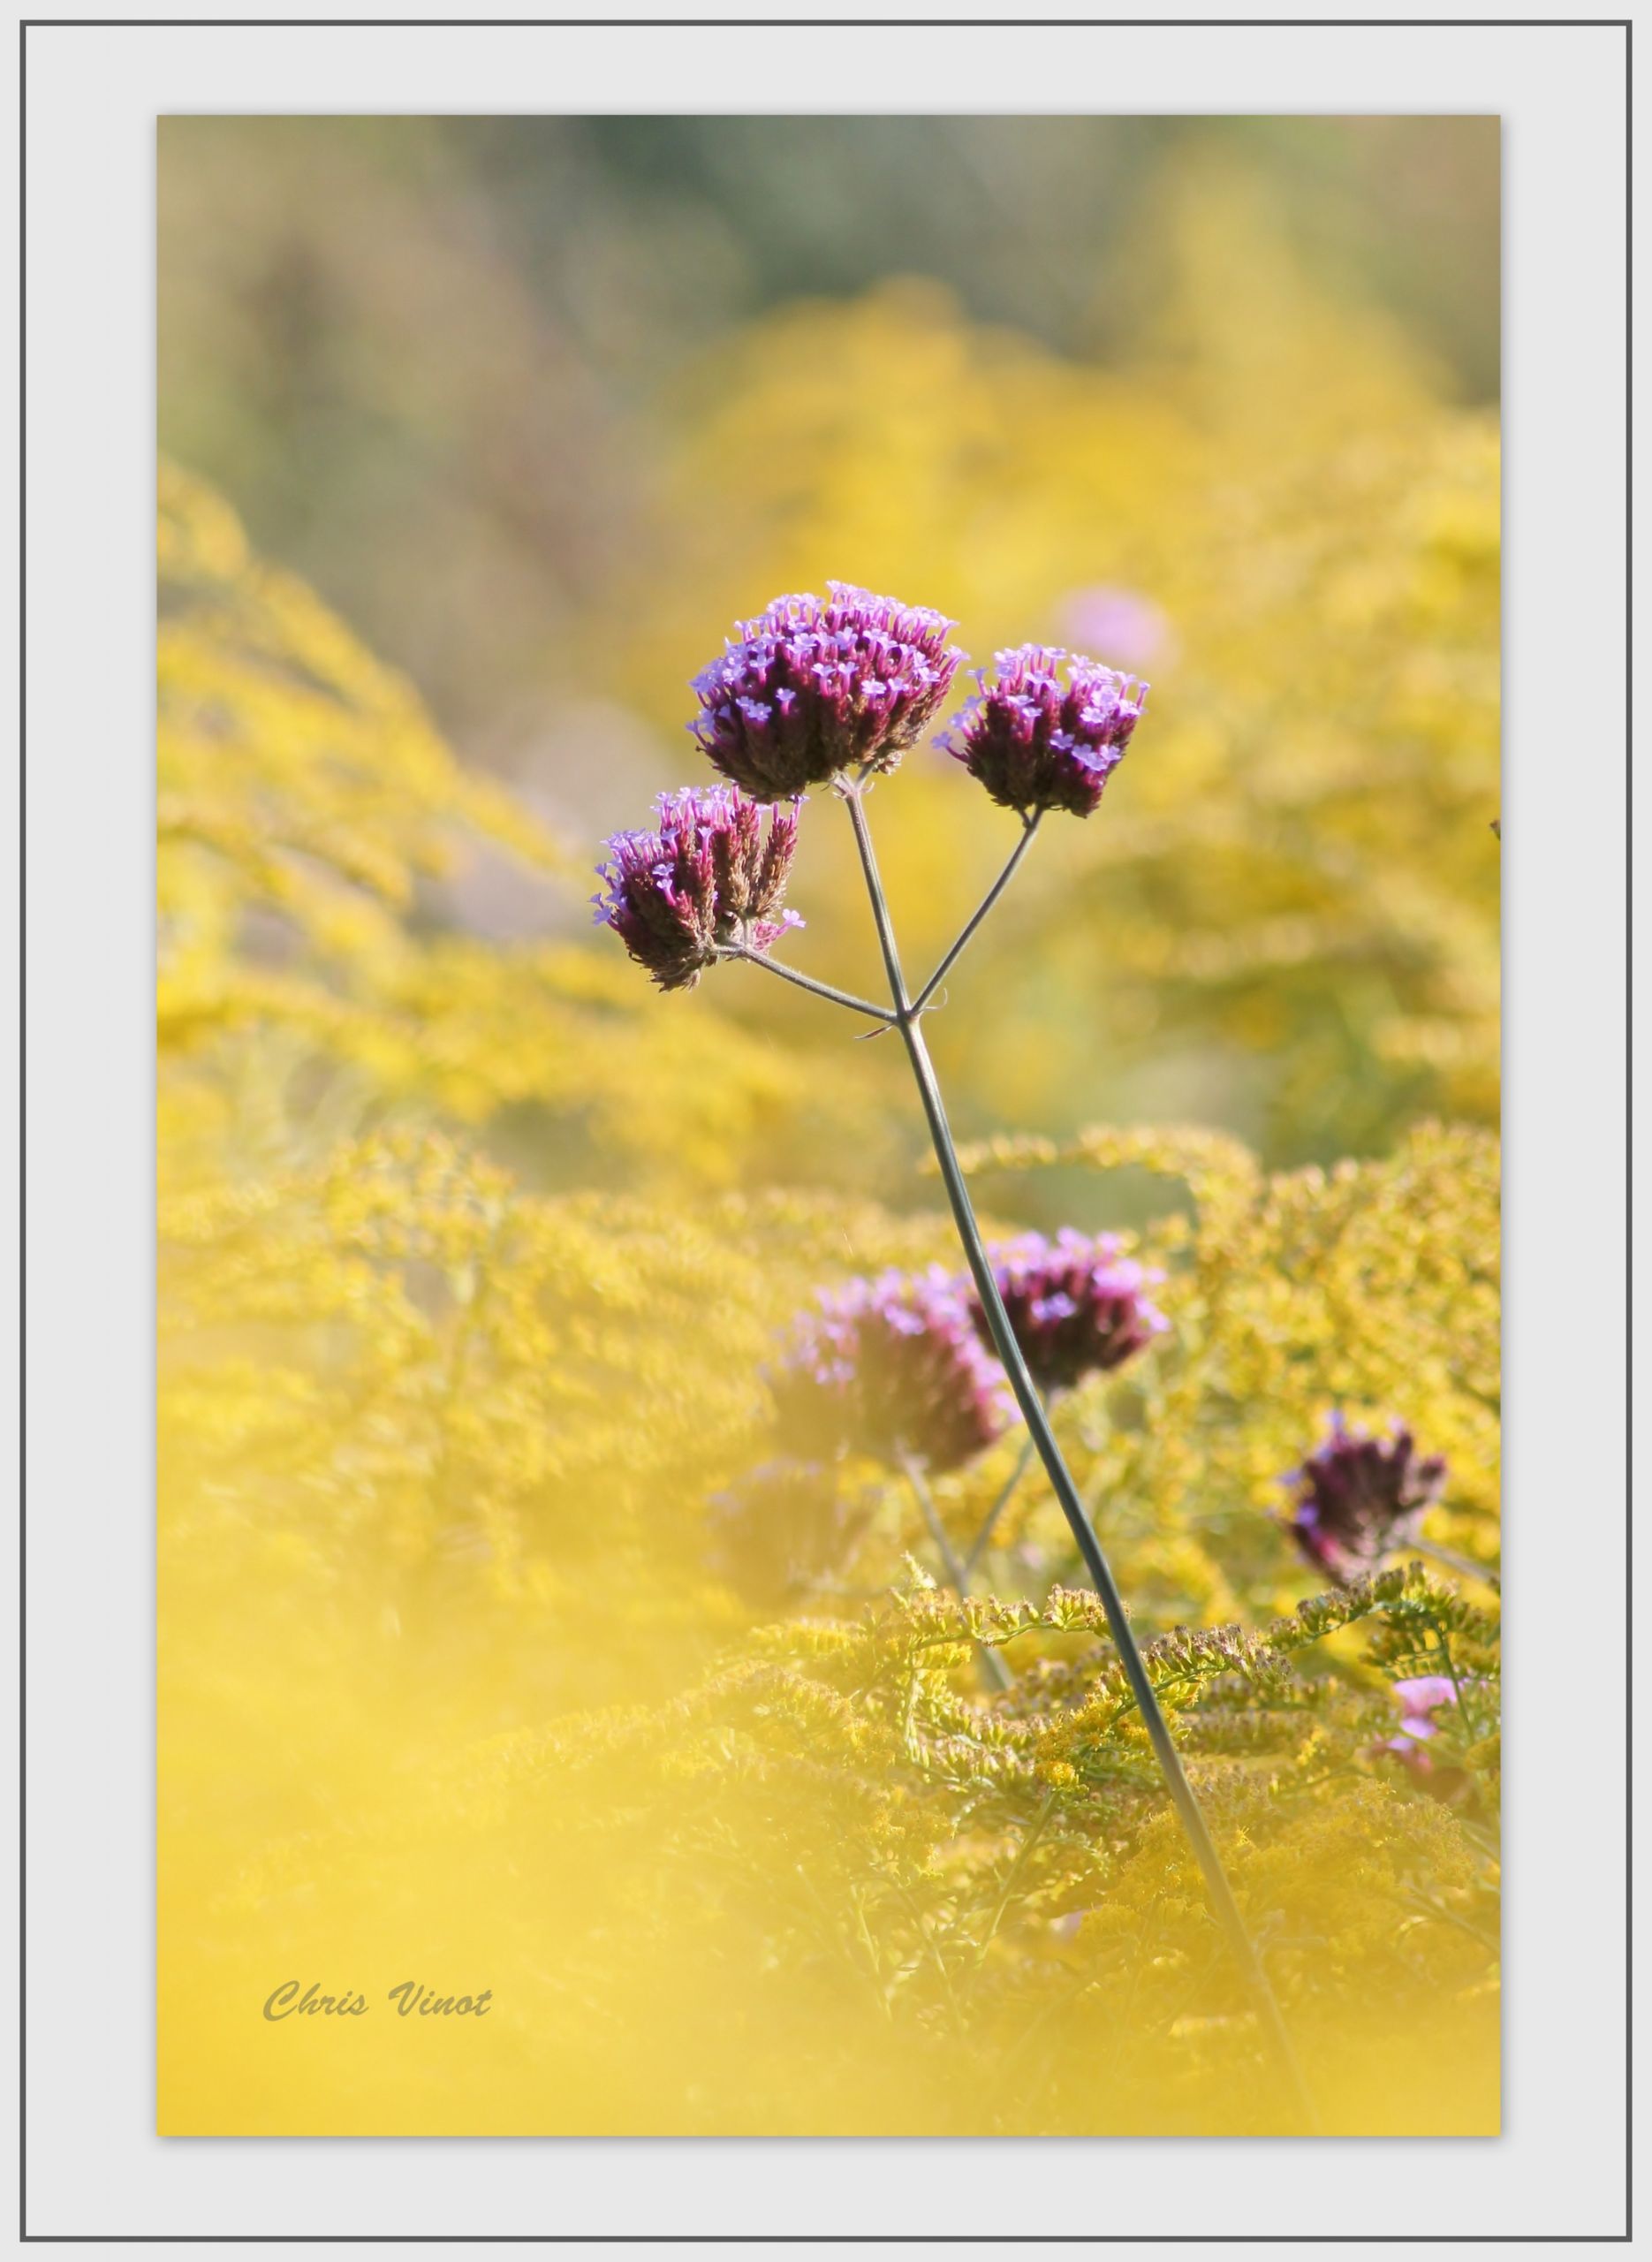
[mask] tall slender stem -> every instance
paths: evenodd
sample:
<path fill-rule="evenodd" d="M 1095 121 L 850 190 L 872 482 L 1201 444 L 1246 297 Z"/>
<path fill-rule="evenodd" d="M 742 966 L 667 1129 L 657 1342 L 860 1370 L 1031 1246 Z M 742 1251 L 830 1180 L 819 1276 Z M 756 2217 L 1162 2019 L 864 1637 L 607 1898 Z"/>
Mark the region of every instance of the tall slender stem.
<path fill-rule="evenodd" d="M 912 1003 L 913 1011 L 921 1013 L 1012 879 L 1038 829 L 1042 812 L 1036 812 L 1023 820 L 1023 832 L 1000 874 Z"/>
<path fill-rule="evenodd" d="M 810 992 L 890 1026 L 894 1024 L 897 1016 L 888 1009 L 812 977 L 763 953 L 743 945 L 731 944 L 719 946 L 717 956 L 754 964 Z"/>
<path fill-rule="evenodd" d="M 858 846 L 899 1029 L 908 1054 L 956 1226 L 994 1345 L 1104 1611 L 1110 1629 L 1179 1819 L 1201 1871 L 1209 1901 L 1292 2084 L 1299 2113 L 1309 2132 L 1317 2132 L 1317 2122 L 1289 2033 L 1158 1700 L 1111 1571 L 1066 1466 L 1008 1318 L 962 1173 L 919 1018 L 906 991 L 892 924 L 882 888 L 860 794 L 847 786 L 843 792 Z"/>
<path fill-rule="evenodd" d="M 951 1543 L 921 1469 L 911 1457 L 902 1456 L 902 1466 L 949 1582 L 961 1602 L 966 1597 L 968 1575 Z M 997 1651 L 978 1642 L 975 1650 L 987 1682 L 1002 1690 L 1013 1686 L 1013 1675 Z"/>

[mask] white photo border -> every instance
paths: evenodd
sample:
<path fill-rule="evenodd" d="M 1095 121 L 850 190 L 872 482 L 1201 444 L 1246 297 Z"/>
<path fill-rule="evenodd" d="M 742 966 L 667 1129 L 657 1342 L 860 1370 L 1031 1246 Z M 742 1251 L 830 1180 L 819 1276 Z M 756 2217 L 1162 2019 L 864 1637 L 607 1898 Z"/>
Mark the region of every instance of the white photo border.
<path fill-rule="evenodd" d="M 1630 33 L 1626 22 L 1381 21 L 1265 23 L 1207 8 L 1197 26 L 1139 4 L 1131 21 L 32 22 L 20 45 L 27 82 L 27 2238 L 1618 2240 L 1627 2230 L 1627 475 Z M 1504 122 L 1506 1445 L 1509 1893 L 1504 2135 L 1493 2140 L 994 2140 L 991 2159 L 959 2170 L 963 2140 L 162 2139 L 154 2133 L 154 122 L 159 113 L 1497 113 Z M 1592 1645 L 1565 1616 L 1565 1582 L 1604 1630 Z"/>

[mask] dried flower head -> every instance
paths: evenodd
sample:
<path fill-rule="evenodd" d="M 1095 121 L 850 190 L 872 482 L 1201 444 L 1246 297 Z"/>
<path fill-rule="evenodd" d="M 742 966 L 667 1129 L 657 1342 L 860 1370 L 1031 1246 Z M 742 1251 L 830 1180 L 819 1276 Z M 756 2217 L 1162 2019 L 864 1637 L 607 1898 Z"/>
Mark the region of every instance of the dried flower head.
<path fill-rule="evenodd" d="M 976 670 L 980 689 L 936 741 L 984 785 L 992 800 L 1027 816 L 1057 808 L 1086 817 L 1097 807 L 1108 778 L 1121 759 L 1144 708 L 1148 687 L 1135 679 L 1057 648 L 1029 645 L 996 654 L 996 678 Z"/>
<path fill-rule="evenodd" d="M 1144 1292 L 1163 1276 L 1120 1254 L 1117 1236 L 1090 1238 L 1065 1227 L 1052 1241 L 1032 1232 L 991 1251 L 995 1276 L 1018 1343 L 1041 1392 L 1071 1388 L 1090 1373 L 1117 1369 L 1170 1325 Z M 969 1302 L 977 1332 L 985 1344 L 991 1340 L 984 1310 L 972 1290 Z"/>
<path fill-rule="evenodd" d="M 806 1453 L 832 1454 L 851 1448 L 889 1461 L 908 1455 L 937 1471 L 960 1465 L 991 1444 L 1015 1416 L 1006 1382 L 975 1333 L 967 1303 L 951 1276 L 936 1266 L 916 1277 L 892 1271 L 819 1295 L 817 1309 L 799 1316 L 788 1338 L 781 1364 L 769 1377 L 788 1445 Z"/>
<path fill-rule="evenodd" d="M 596 922 L 612 926 L 630 953 L 663 990 L 691 989 L 724 945 L 767 950 L 785 930 L 803 923 L 797 914 L 781 908 L 798 831 L 796 809 L 772 809 L 765 833 L 759 807 L 727 786 L 661 795 L 659 830 L 619 832 L 608 839 L 609 859 L 598 868 L 603 891 L 594 898 Z"/>
<path fill-rule="evenodd" d="M 1319 1449 L 1284 1481 L 1293 1498 L 1289 1528 L 1307 1560 L 1344 1584 L 1375 1568 L 1387 1552 L 1416 1537 L 1424 1511 L 1441 1496 L 1447 1466 L 1442 1456 L 1419 1457 L 1410 1431 L 1398 1423 L 1386 1440 L 1350 1427 L 1339 1412 L 1332 1415 L 1330 1433 Z"/>
<path fill-rule="evenodd" d="M 738 635 L 693 683 L 702 710 L 688 726 L 716 769 L 760 801 L 792 798 L 844 772 L 862 775 L 890 770 L 929 725 L 948 694 L 963 653 L 945 641 L 952 622 L 941 615 L 833 581 L 826 602 L 809 594 L 777 597 L 758 619 L 737 624 Z"/>

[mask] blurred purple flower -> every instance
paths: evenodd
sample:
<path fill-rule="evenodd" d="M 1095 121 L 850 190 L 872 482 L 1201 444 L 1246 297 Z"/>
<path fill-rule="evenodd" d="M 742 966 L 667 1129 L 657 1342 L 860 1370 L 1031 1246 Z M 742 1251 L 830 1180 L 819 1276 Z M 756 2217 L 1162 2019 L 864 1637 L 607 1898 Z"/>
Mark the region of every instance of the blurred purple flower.
<path fill-rule="evenodd" d="M 1289 1528 L 1307 1560 L 1343 1584 L 1374 1569 L 1386 1553 L 1416 1537 L 1424 1512 L 1441 1496 L 1447 1469 L 1444 1457 L 1418 1457 L 1410 1431 L 1397 1423 L 1386 1441 L 1350 1428 L 1339 1411 L 1332 1415 L 1330 1435 L 1315 1454 L 1284 1480 L 1293 1498 Z"/>
<path fill-rule="evenodd" d="M 1392 1757 L 1420 1780 L 1434 1773 L 1433 1757 L 1421 1746 L 1439 1732 L 1432 1714 L 1439 1706 L 1458 1702 L 1457 1690 L 1451 1680 L 1444 1676 L 1421 1676 L 1392 1683 L 1391 1693 L 1401 1706 L 1400 1733 L 1374 1746 L 1374 1756 Z M 1455 1777 L 1459 1771 L 1451 1770 L 1447 1772 Z"/>
<path fill-rule="evenodd" d="M 779 1606 L 807 1592 L 829 1572 L 841 1567 L 852 1552 L 869 1514 L 868 1502 L 843 1497 L 834 1470 L 818 1462 L 780 1460 L 761 1464 L 708 1501 L 708 1551 L 710 1567 L 759 1607 Z"/>
<path fill-rule="evenodd" d="M 1092 1239 L 1064 1227 L 1052 1241 L 1032 1232 L 990 1252 L 996 1278 L 1016 1338 L 1040 1390 L 1048 1393 L 1073 1386 L 1087 1374 L 1117 1369 L 1170 1325 L 1144 1292 L 1163 1277 L 1120 1255 L 1118 1239 L 1109 1234 Z M 971 1290 L 970 1309 L 979 1337 L 990 1347 L 990 1332 L 979 1300 Z"/>
<path fill-rule="evenodd" d="M 1457 1688 L 1447 1676 L 1430 1674 L 1400 1681 L 1391 1684 L 1391 1693 L 1399 1704 L 1402 1712 L 1401 1732 L 1406 1736 L 1426 1740 L 1438 1733 L 1432 1714 L 1439 1706 L 1458 1702 Z"/>
<path fill-rule="evenodd" d="M 596 922 L 610 925 L 633 956 L 663 990 L 691 989 L 724 945 L 766 951 L 787 929 L 803 924 L 798 915 L 780 908 L 798 833 L 796 809 L 773 809 L 765 836 L 761 808 L 731 788 L 722 786 L 661 795 L 658 831 L 622 831 L 608 839 L 609 859 L 598 868 L 603 891 L 594 898 Z"/>
<path fill-rule="evenodd" d="M 917 1277 L 892 1271 L 819 1295 L 818 1309 L 798 1316 L 787 1340 L 780 1365 L 769 1376 L 788 1446 L 801 1453 L 830 1454 L 851 1448 L 890 1462 L 909 1455 L 936 1471 L 959 1467 L 990 1445 L 1016 1416 L 1003 1373 L 979 1342 L 966 1302 L 951 1276 L 934 1266 Z"/>
<path fill-rule="evenodd" d="M 1110 654 L 1113 660 L 1134 671 L 1153 666 L 1170 657 L 1175 647 L 1169 618 L 1156 603 L 1130 589 L 1103 584 L 1072 591 L 1063 602 L 1062 614 L 1066 632 L 1077 646 Z"/>
<path fill-rule="evenodd" d="M 1106 666 L 1055 648 L 1030 645 L 996 654 L 997 678 L 976 670 L 980 689 L 936 742 L 983 785 L 993 801 L 1027 816 L 1057 808 L 1086 817 L 1096 808 L 1109 777 L 1122 757 L 1145 704 L 1148 687 Z"/>
<path fill-rule="evenodd" d="M 792 798 L 845 772 L 887 772 L 927 729 L 949 693 L 963 653 L 945 641 L 953 622 L 937 613 L 832 581 L 825 603 L 811 594 L 779 596 L 755 619 L 737 623 L 738 638 L 693 681 L 702 710 L 688 726 L 716 769 L 760 801 Z"/>

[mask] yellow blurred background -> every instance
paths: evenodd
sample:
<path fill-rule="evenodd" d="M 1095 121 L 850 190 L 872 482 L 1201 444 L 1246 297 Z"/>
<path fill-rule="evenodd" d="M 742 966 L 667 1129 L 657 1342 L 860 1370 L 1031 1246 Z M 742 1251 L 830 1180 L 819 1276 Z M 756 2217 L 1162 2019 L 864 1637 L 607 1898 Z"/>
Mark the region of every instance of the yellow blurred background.
<path fill-rule="evenodd" d="M 731 1543 L 715 1503 L 777 1444 L 761 1371 L 777 1330 L 820 1284 L 883 1264 L 952 1260 L 896 1046 L 738 967 L 660 998 L 592 931 L 600 836 L 698 779 L 686 679 L 782 589 L 853 580 L 954 614 L 975 661 L 1044 638 L 1141 672 L 1148 719 L 1092 821 L 1055 821 L 928 1024 L 996 1225 L 1130 1228 L 1166 1272 L 1172 1333 L 1061 1417 L 1146 1636 L 1237 1622 L 1267 1655 L 1186 1675 L 1179 1730 L 1330 2124 L 1365 2132 L 1496 2126 L 1497 127 L 1492 119 L 167 119 L 160 126 L 162 2126 L 173 2130 L 1243 2130 L 1284 2124 L 1138 1742 L 1082 1707 L 1095 1628 L 1049 1614 L 1060 1519 L 1036 1485 L 1018 1495 L 994 1590 L 1046 1613 L 1010 1642 L 1019 1693 L 989 1703 L 965 1641 L 919 1649 L 921 1524 L 878 1470 L 844 1471 L 820 1533 L 746 1531 Z M 1331 1404 L 1404 1419 L 1451 1465 L 1429 1532 L 1479 1571 L 1375 1602 L 1308 1643 L 1267 1634 L 1315 1584 L 1274 1512 Z M 905 953 L 939 954 L 1013 838 L 1012 821 L 921 748 L 870 803 Z M 790 955 L 869 991 L 877 962 L 845 831 L 828 798 L 804 809 Z M 1444 1643 L 1479 1689 L 1457 1725 L 1454 1803 L 1371 1759 L 1388 1685 Z M 281 1983 L 366 1989 L 375 2009 L 349 2024 L 261 2017 Z M 397 1983 L 493 1991 L 489 2023 L 400 2019 Z M 967 1532 L 1012 1447 L 941 1488 Z"/>

